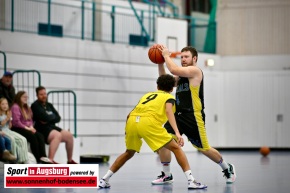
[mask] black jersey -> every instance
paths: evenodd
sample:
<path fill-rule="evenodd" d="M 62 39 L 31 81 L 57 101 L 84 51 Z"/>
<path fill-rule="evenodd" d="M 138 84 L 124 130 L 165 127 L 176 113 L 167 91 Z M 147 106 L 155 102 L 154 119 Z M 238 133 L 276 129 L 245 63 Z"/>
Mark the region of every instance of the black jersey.
<path fill-rule="evenodd" d="M 204 105 L 203 82 L 203 73 L 201 82 L 199 86 L 190 86 L 188 78 L 183 77 L 179 77 L 177 84 L 176 95 L 176 111 L 175 116 L 180 135 L 185 134 L 194 147 L 195 147 L 199 150 L 204 151 L 209 150 L 211 147 L 208 142 L 206 133 L 205 122 Z M 169 122 L 164 125 L 168 133 L 175 134 L 175 132 L 171 126 Z"/>
<path fill-rule="evenodd" d="M 179 77 L 177 85 L 176 94 L 176 112 L 187 112 L 202 111 L 204 108 L 204 102 L 203 83 L 203 74 L 202 76 L 202 80 L 200 85 L 195 87 L 191 86 L 190 86 L 188 78 L 184 77 Z"/>

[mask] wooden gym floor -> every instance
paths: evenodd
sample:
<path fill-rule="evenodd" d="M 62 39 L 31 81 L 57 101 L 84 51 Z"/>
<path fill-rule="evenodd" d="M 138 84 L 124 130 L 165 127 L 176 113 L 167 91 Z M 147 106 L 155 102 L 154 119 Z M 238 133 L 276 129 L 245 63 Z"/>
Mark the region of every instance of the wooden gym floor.
<path fill-rule="evenodd" d="M 235 165 L 237 174 L 237 182 L 231 185 L 226 185 L 220 167 L 198 152 L 186 152 L 194 177 L 198 180 L 208 185 L 208 189 L 204 190 L 188 190 L 185 176 L 174 158 L 171 165 L 174 178 L 174 183 L 171 185 L 158 185 L 152 186 L 150 182 L 159 174 L 162 168 L 155 153 L 137 154 L 122 168 L 110 179 L 111 189 L 81 189 L 77 188 L 71 189 L 9 189 L 4 189 L 3 176 L 3 163 L 0 163 L 0 193 L 183 193 L 187 192 L 202 193 L 252 193 L 290 193 L 290 151 L 276 152 L 272 152 L 266 157 L 262 157 L 258 152 L 250 151 L 221 151 L 225 160 Z M 100 178 L 104 175 L 117 156 L 112 154 L 108 164 L 100 164 Z"/>

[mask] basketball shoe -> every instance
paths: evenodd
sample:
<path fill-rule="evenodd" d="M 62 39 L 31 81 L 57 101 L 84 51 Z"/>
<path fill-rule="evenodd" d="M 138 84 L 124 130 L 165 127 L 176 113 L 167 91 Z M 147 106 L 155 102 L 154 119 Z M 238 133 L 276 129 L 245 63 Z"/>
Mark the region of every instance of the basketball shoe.
<path fill-rule="evenodd" d="M 99 188 L 110 188 L 110 184 L 106 181 L 103 179 L 101 179 L 99 183 Z"/>
<path fill-rule="evenodd" d="M 236 175 L 235 168 L 233 164 L 228 164 L 229 166 L 229 168 L 223 171 L 224 175 L 225 179 L 226 177 L 226 182 L 227 184 L 231 184 L 231 183 L 235 182 L 236 178 Z"/>
<path fill-rule="evenodd" d="M 203 189 L 207 188 L 207 185 L 205 185 L 194 180 L 195 181 L 189 180 L 188 183 L 188 189 Z"/>
<path fill-rule="evenodd" d="M 158 176 L 157 179 L 156 179 L 151 182 L 154 186 L 155 185 L 170 184 L 173 183 L 174 180 L 173 179 L 172 173 L 170 176 L 166 176 L 164 172 L 162 170 L 161 175 Z"/>

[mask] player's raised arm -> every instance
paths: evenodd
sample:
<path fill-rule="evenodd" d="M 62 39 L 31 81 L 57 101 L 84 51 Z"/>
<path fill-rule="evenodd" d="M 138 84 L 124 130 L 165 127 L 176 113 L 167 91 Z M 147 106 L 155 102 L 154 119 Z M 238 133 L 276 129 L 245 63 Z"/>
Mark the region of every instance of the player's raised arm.
<path fill-rule="evenodd" d="M 158 64 L 158 68 L 159 76 L 164 75 L 166 74 L 165 67 L 164 68 L 164 63 L 160 64 Z"/>
<path fill-rule="evenodd" d="M 181 62 L 182 66 L 179 66 L 174 63 L 170 56 L 170 53 L 167 47 L 163 45 L 161 45 L 159 49 L 162 51 L 162 54 L 164 58 L 168 69 L 173 75 L 182 77 L 186 77 L 190 78 L 191 77 L 197 76 L 201 73 L 200 72 L 199 68 L 193 65 L 189 65 L 187 64 L 187 60 L 192 58 L 192 54 L 191 56 L 190 52 L 182 52 L 181 55 Z M 184 68 L 185 67 L 187 68 Z"/>

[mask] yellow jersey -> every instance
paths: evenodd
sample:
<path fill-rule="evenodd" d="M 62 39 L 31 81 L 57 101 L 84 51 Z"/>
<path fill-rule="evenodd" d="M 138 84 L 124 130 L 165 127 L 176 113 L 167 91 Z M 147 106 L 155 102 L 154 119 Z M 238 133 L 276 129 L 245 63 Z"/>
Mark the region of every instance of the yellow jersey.
<path fill-rule="evenodd" d="M 138 103 L 135 108 L 131 111 L 130 116 L 151 117 L 155 118 L 157 122 L 161 123 L 161 124 L 165 123 L 168 119 L 166 115 L 166 111 L 165 110 L 166 106 L 166 102 L 171 99 L 175 101 L 174 96 L 169 93 L 159 90 L 157 91 L 148 93 L 143 96 Z M 173 112 L 175 112 L 175 105 L 173 105 Z"/>

